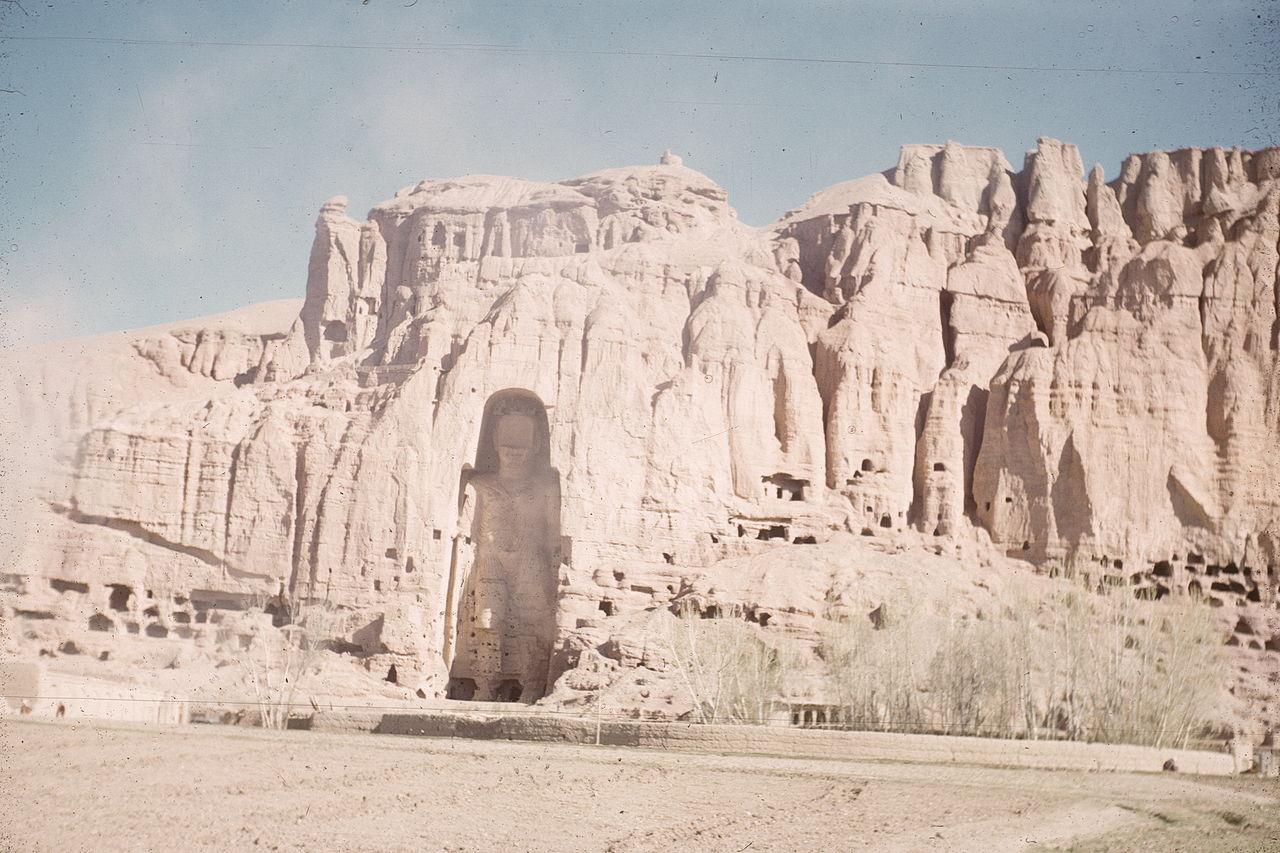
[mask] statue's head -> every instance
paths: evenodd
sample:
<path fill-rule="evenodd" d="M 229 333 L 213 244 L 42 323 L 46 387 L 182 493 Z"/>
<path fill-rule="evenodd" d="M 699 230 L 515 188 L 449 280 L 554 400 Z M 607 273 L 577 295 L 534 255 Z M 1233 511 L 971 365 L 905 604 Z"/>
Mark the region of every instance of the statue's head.
<path fill-rule="evenodd" d="M 522 389 L 508 389 L 494 395 L 486 404 L 482 421 L 480 441 L 475 468 L 479 473 L 494 472 L 504 477 L 521 477 L 550 468 L 550 451 L 549 428 L 545 406 L 535 395 Z"/>
<path fill-rule="evenodd" d="M 528 414 L 517 412 L 501 415 L 494 432 L 494 444 L 498 459 L 498 469 L 501 476 L 519 476 L 525 474 L 528 470 L 534 452 L 536 426 L 534 418 Z"/>

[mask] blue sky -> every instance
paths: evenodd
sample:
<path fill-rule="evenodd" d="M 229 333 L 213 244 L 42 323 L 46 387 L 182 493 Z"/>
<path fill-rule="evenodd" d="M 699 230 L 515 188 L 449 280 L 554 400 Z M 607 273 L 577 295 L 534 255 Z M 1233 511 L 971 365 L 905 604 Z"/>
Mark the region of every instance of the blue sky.
<path fill-rule="evenodd" d="M 824 186 L 893 166 L 900 143 L 946 141 L 1000 146 L 1016 168 L 1039 135 L 1066 138 L 1113 177 L 1128 152 L 1193 145 L 1275 146 L 1280 140 L 1280 9 L 1270 0 L 1166 0 L 1162 2 L 820 2 L 718 3 L 399 0 L 213 3 L 6 1 L 0 4 L 0 90 L 0 142 L 0 340 L 102 332 L 220 312 L 261 300 L 303 296 L 313 222 L 324 199 L 345 193 L 356 218 L 401 187 L 426 179 L 485 172 L 556 181 L 608 166 L 653 162 L 667 146 L 725 187 L 742 220 L 764 225 Z M 998 66 L 1002 68 L 927 67 L 877 62 Z"/>

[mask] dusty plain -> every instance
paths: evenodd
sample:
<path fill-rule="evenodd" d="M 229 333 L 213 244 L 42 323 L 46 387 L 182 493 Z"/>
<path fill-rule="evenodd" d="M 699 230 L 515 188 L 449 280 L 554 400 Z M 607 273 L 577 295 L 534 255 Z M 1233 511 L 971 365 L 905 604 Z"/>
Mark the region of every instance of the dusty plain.
<path fill-rule="evenodd" d="M 0 721 L 0 851 L 280 850 L 379 851 L 593 850 L 610 851 L 878 850 L 1280 851 L 1280 783 L 1249 777 L 1212 779 L 1170 774 L 1085 773 L 735 755 L 705 755 L 600 747 L 211 727 L 140 728 L 73 721 Z"/>

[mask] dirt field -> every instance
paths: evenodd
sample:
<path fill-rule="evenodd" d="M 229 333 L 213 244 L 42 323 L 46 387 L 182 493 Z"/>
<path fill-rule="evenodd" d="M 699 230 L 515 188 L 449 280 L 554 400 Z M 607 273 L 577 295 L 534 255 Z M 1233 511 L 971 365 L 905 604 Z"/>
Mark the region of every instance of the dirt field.
<path fill-rule="evenodd" d="M 1146 850 L 1280 851 L 1280 785 L 1247 778 L 1208 780 L 1166 775 L 1097 774 L 745 756 L 697 755 L 599 747 L 202 727 L 150 729 L 0 720 L 0 849 L 7 851 L 313 850 L 318 851 L 768 850 L 999 851 L 1062 849 L 1087 851 Z"/>

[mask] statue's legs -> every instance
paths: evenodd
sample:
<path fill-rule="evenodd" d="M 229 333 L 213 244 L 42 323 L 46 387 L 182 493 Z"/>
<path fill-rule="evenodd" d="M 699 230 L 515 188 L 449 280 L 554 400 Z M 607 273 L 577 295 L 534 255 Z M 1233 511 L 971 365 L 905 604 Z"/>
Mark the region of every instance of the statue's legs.
<path fill-rule="evenodd" d="M 549 574 L 553 570 L 539 551 L 509 552 L 486 549 L 477 555 L 467 599 L 466 618 L 459 631 L 457 674 L 467 675 L 476 682 L 475 699 L 479 701 L 527 701 L 539 698 L 546 694 L 549 665 L 555 631 L 556 603 L 554 578 Z"/>
<path fill-rule="evenodd" d="M 492 700 L 503 666 L 503 635 L 507 628 L 508 616 L 506 584 L 490 572 L 486 572 L 486 576 L 479 578 L 474 589 L 474 604 L 472 630 L 475 636 L 472 641 L 473 657 L 472 673 L 477 684 L 476 699 L 481 700 Z"/>
<path fill-rule="evenodd" d="M 514 567 L 517 570 L 508 575 L 512 600 L 519 603 L 519 608 L 511 614 L 505 635 L 504 662 L 510 678 L 518 679 L 522 686 L 522 695 L 525 700 L 541 698 L 548 689 L 547 679 L 552 638 L 555 628 L 555 602 L 554 587 L 547 578 L 548 568 L 538 553 L 524 554 Z"/>

